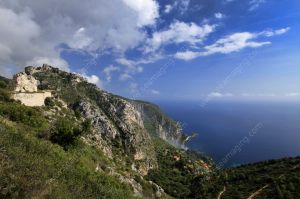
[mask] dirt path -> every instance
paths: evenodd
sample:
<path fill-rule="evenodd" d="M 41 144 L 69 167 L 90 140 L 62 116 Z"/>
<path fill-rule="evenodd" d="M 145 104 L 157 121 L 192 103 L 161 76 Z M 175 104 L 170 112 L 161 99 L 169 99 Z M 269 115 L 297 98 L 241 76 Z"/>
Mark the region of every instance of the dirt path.
<path fill-rule="evenodd" d="M 270 185 L 268 184 L 266 185 L 260 189 L 250 195 L 247 199 L 253 199 L 258 195 L 266 188 Z M 290 169 L 291 171 L 297 169 L 300 165 L 296 165 Z M 283 177 L 285 174 L 281 174 L 278 178 L 278 179 Z"/>
<path fill-rule="evenodd" d="M 263 190 L 269 186 L 269 184 L 266 185 L 260 189 L 250 195 L 247 199 L 254 199 L 254 197 L 260 194 Z"/>
<path fill-rule="evenodd" d="M 225 185 L 223 189 L 218 195 L 218 198 L 216 199 L 221 199 L 222 196 L 226 190 L 226 189 Z"/>

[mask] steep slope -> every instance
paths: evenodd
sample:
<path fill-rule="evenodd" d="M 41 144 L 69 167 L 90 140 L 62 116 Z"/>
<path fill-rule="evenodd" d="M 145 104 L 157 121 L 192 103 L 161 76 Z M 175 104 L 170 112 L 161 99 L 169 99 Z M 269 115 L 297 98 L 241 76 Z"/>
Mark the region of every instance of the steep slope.
<path fill-rule="evenodd" d="M 0 198 L 133 198 L 246 198 L 299 198 L 298 190 L 300 183 L 299 157 L 286 159 L 269 161 L 221 170 L 216 168 L 211 158 L 197 152 L 181 149 L 186 138 L 179 124 L 160 111 L 159 107 L 148 102 L 131 100 L 106 92 L 89 83 L 79 75 L 65 72 L 47 65 L 40 67 L 26 67 L 25 72 L 17 74 L 13 80 L 0 77 Z M 29 101 L 42 93 L 50 93 L 50 97 L 45 97 L 42 101 L 43 106 L 26 106 L 22 103 Z"/>
<path fill-rule="evenodd" d="M 1 91 L 0 113 L 2 130 L 2 137 L 1 144 L 5 145 L 7 149 L 3 155 L 16 158 L 26 151 L 30 151 L 31 155 L 26 157 L 26 161 L 16 165 L 11 171 L 8 167 L 3 166 L 3 173 L 7 173 L 7 176 L 2 176 L 6 181 L 1 187 L 5 198 L 18 197 L 32 197 L 36 194 L 43 194 L 51 197 L 68 195 L 69 187 L 73 182 L 70 174 L 76 176 L 80 179 L 85 178 L 79 174 L 83 171 L 88 173 L 85 180 L 79 180 L 79 184 L 75 191 L 79 190 L 78 196 L 73 197 L 85 196 L 80 191 L 84 185 L 93 187 L 98 178 L 104 175 L 102 185 L 86 193 L 91 195 L 104 192 L 106 198 L 111 198 L 114 194 L 123 193 L 125 198 L 137 197 L 148 198 L 164 198 L 169 197 L 160 186 L 144 177 L 151 170 L 158 169 L 160 153 L 157 149 L 157 140 L 161 140 L 161 147 L 166 148 L 171 147 L 177 150 L 168 143 L 178 144 L 182 136 L 180 126 L 161 112 L 157 106 L 145 102 L 135 101 L 111 94 L 98 88 L 78 75 L 65 72 L 47 65 L 40 67 L 27 67 L 24 72 L 16 75 L 14 80 L 2 79 L 3 87 Z M 51 92 L 51 97 L 45 98 L 45 106 L 37 107 L 26 107 L 20 103 L 28 101 L 27 94 L 32 98 L 43 92 Z M 31 179 L 40 183 L 27 185 L 23 183 L 32 177 L 21 176 L 17 179 L 12 178 L 8 173 L 24 173 L 23 164 L 31 175 L 40 176 Z M 68 167 L 62 171 L 60 165 L 69 164 L 68 159 L 78 159 L 78 167 L 73 168 L 71 174 Z M 115 193 L 109 194 L 109 190 L 104 184 L 113 180 L 115 184 Z M 55 180 L 58 186 L 48 185 L 48 181 L 52 179 L 55 171 L 62 173 Z M 17 98 L 18 102 L 10 99 L 9 92 L 14 90 L 12 97 L 16 99 L 16 94 L 22 94 Z M 19 135 L 27 137 L 16 141 L 14 137 Z M 63 154 L 64 158 L 56 159 L 54 154 Z M 28 147 L 23 149 L 17 147 L 23 142 Z M 9 184 L 13 184 L 19 188 L 9 189 Z M 42 162 L 35 166 L 34 159 L 38 159 Z M 46 150 L 48 151 L 42 157 L 41 154 Z M 50 161 L 48 165 L 41 163 Z M 34 167 L 41 168 L 34 171 Z M 81 148 L 87 151 L 82 152 Z M 70 164 L 75 164 L 72 160 Z"/>

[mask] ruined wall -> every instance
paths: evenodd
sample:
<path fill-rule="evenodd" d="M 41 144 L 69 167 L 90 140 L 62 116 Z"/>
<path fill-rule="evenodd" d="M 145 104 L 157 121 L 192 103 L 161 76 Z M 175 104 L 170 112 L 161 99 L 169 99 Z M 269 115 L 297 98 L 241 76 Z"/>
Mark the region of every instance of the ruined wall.
<path fill-rule="evenodd" d="M 40 92 L 30 93 L 23 92 L 19 93 L 16 93 L 12 94 L 13 99 L 18 100 L 20 100 L 22 104 L 26 105 L 27 106 L 43 106 L 44 104 L 45 99 L 52 96 L 51 92 Z"/>
<path fill-rule="evenodd" d="M 44 91 L 38 92 L 38 89 L 39 81 L 34 78 L 30 73 L 22 72 L 17 74 L 14 77 L 15 86 L 14 93 L 12 93 L 12 98 L 15 100 L 19 100 L 23 104 L 27 106 L 43 106 L 44 102 L 47 97 L 52 97 L 52 93 L 48 91 Z"/>

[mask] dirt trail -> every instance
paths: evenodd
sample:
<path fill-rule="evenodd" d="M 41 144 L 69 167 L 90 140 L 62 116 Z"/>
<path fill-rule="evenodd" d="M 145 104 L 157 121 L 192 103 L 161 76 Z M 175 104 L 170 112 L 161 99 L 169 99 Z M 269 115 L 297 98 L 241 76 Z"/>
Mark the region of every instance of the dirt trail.
<path fill-rule="evenodd" d="M 216 199 L 221 199 L 222 196 L 226 190 L 226 189 L 225 185 L 223 189 L 218 195 L 218 198 Z"/>
<path fill-rule="evenodd" d="M 263 190 L 269 186 L 269 184 L 266 185 L 260 189 L 250 195 L 247 199 L 254 199 L 254 197 L 260 194 Z"/>

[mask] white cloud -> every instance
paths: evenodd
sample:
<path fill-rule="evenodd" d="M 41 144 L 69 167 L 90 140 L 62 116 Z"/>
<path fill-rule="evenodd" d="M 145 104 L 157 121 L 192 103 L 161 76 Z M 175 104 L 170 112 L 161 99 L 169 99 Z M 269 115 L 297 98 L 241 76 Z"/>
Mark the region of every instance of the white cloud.
<path fill-rule="evenodd" d="M 186 60 L 186 61 L 194 59 L 202 55 L 200 54 L 202 53 L 196 52 L 195 52 L 187 50 L 188 51 L 177 52 L 175 55 L 176 58 L 179 59 Z"/>
<path fill-rule="evenodd" d="M 247 10 L 252 11 L 253 11 L 257 9 L 260 5 L 266 2 L 265 0 L 253 0 L 249 1 L 249 9 Z"/>
<path fill-rule="evenodd" d="M 72 39 L 69 43 L 69 44 L 71 48 L 80 49 L 84 49 L 90 45 L 92 43 L 93 39 L 86 35 L 86 29 L 83 27 L 82 27 L 75 31 L 75 32 Z"/>
<path fill-rule="evenodd" d="M 122 81 L 132 79 L 132 75 L 137 74 L 135 73 L 140 73 L 144 70 L 143 69 L 142 65 L 153 63 L 163 58 L 163 57 L 160 53 L 156 53 L 156 54 L 149 55 L 148 57 L 137 60 L 131 60 L 124 57 L 116 59 L 116 62 L 126 67 L 123 71 L 119 78 Z"/>
<path fill-rule="evenodd" d="M 164 13 L 168 13 L 167 14 L 171 12 L 173 8 L 173 6 L 169 4 L 165 6 Z"/>
<path fill-rule="evenodd" d="M 132 76 L 126 72 L 125 72 L 121 74 L 120 73 L 119 80 L 124 81 L 131 79 L 132 79 Z"/>
<path fill-rule="evenodd" d="M 172 3 L 174 4 L 167 4 L 164 9 L 164 13 L 168 14 L 169 13 L 173 10 L 177 10 L 181 15 L 185 14 L 188 9 L 190 4 L 190 0 L 176 0 Z"/>
<path fill-rule="evenodd" d="M 224 14 L 223 14 L 219 12 L 217 14 L 216 12 L 214 16 L 216 17 L 214 18 L 220 19 L 224 18 Z"/>
<path fill-rule="evenodd" d="M 102 86 L 103 84 L 99 77 L 95 75 L 92 75 L 90 76 L 84 73 L 82 74 L 78 74 L 84 77 L 89 83 L 95 84 L 101 88 L 104 86 Z"/>
<path fill-rule="evenodd" d="M 188 9 L 190 4 L 190 0 L 178 0 L 175 2 L 175 6 L 177 6 L 181 14 L 184 14 Z"/>
<path fill-rule="evenodd" d="M 167 30 L 157 32 L 153 33 L 152 38 L 148 39 L 147 44 L 148 42 L 147 48 L 146 46 L 145 52 L 152 52 L 158 49 L 163 45 L 169 44 L 172 43 L 177 43 L 175 44 L 183 43 L 185 42 L 189 44 L 194 45 L 197 43 L 201 43 L 206 37 L 207 36 L 214 31 L 215 26 L 213 25 L 206 24 L 202 26 L 198 26 L 197 24 L 193 23 L 186 23 L 177 21 L 173 23 L 172 23 Z"/>
<path fill-rule="evenodd" d="M 270 44 L 270 42 L 256 42 L 252 40 L 256 38 L 256 35 L 252 33 L 247 32 L 244 32 L 240 33 L 235 33 L 233 34 L 218 40 L 214 44 L 206 46 L 205 47 L 206 51 L 203 55 L 208 55 L 216 53 L 222 53 L 227 54 L 232 52 L 236 52 L 244 48 L 249 47 L 254 48 L 262 46 L 268 44 Z"/>
<path fill-rule="evenodd" d="M 268 30 L 260 32 L 260 33 L 258 34 L 263 35 L 267 37 L 270 37 L 283 34 L 287 33 L 290 29 L 290 27 L 288 27 L 284 28 L 275 30 Z"/>
<path fill-rule="evenodd" d="M 45 0 L 41 1 L 35 0 L 14 0 L 6 1 L 0 0 L 0 59 L 1 71 L 16 71 L 24 67 L 24 63 L 33 62 L 39 58 L 47 59 L 54 62 L 66 63 L 60 57 L 61 49 L 59 44 L 66 44 L 74 50 L 85 51 L 89 53 L 99 53 L 99 51 L 108 49 L 114 52 L 119 53 L 135 47 L 145 40 L 146 34 L 143 27 L 149 25 L 154 25 L 159 15 L 158 11 L 159 5 L 155 0 L 90 0 L 84 3 L 79 0 L 66 1 L 56 0 Z M 12 67 L 8 70 L 5 66 Z"/>
<path fill-rule="evenodd" d="M 138 73 L 143 71 L 143 68 L 140 66 L 138 65 L 143 64 L 147 64 L 143 62 L 145 61 L 144 60 L 136 61 L 125 58 L 119 58 L 115 61 L 118 63 L 127 67 L 126 70 L 127 71 L 130 73 Z"/>
<path fill-rule="evenodd" d="M 300 93 L 294 92 L 290 92 L 292 93 L 287 93 L 286 96 L 289 97 L 300 97 Z"/>
<path fill-rule="evenodd" d="M 159 7 L 158 3 L 154 0 L 123 0 L 129 7 L 136 11 L 138 19 L 137 24 L 137 25 L 141 27 L 147 25 L 152 25 L 156 22 L 155 21 L 159 16 L 159 10 L 158 12 Z"/>
<path fill-rule="evenodd" d="M 234 96 L 230 93 L 223 93 L 225 94 L 218 92 L 213 92 L 209 94 L 208 93 L 208 97 L 213 98 L 228 97 Z"/>
<path fill-rule="evenodd" d="M 153 95 L 159 95 L 160 93 L 158 90 L 152 89 L 151 92 Z"/>
<path fill-rule="evenodd" d="M 269 41 L 263 41 L 259 42 L 254 40 L 261 36 L 266 37 L 270 37 L 283 34 L 288 32 L 290 29 L 290 27 L 286 27 L 288 28 L 284 28 L 275 30 L 268 30 L 257 33 L 244 32 L 236 33 L 226 36 L 218 40 L 214 43 L 203 47 L 203 51 L 191 51 L 189 50 L 178 52 L 175 55 L 176 58 L 188 61 L 196 58 L 200 56 L 206 56 L 217 53 L 228 54 L 228 53 L 237 52 L 245 48 L 257 48 L 266 45 L 271 44 L 271 42 Z"/>
<path fill-rule="evenodd" d="M 232 52 L 236 52 L 241 50 L 245 48 L 255 48 L 263 46 L 272 43 L 268 41 L 263 42 L 259 42 L 252 40 L 256 38 L 257 38 L 258 35 L 254 33 L 246 32 L 243 32 L 239 33 L 235 33 L 228 36 L 226 36 L 216 41 L 214 44 L 205 46 L 204 51 L 200 52 L 196 52 L 190 51 L 189 50 L 181 52 L 177 52 L 175 55 L 176 58 L 186 60 L 190 60 L 200 56 L 205 56 L 217 53 L 227 54 Z"/>
<path fill-rule="evenodd" d="M 66 71 L 69 71 L 68 63 L 64 60 L 59 58 L 40 57 L 34 57 L 33 59 L 27 62 L 26 61 L 26 65 L 41 66 L 46 63 L 52 66 L 54 66 Z"/>
<path fill-rule="evenodd" d="M 40 41 L 39 39 L 42 33 L 41 27 L 33 20 L 33 16 L 28 10 L 24 10 L 17 12 L 13 10 L 3 7 L 2 8 L 0 2 L 0 24 L 1 28 L 0 35 L 0 73 L 4 72 L 8 76 L 24 67 L 25 64 L 37 64 L 42 60 L 49 61 L 46 63 L 53 64 L 58 64 L 57 67 L 61 67 L 63 69 L 68 69 L 68 64 L 60 58 L 59 51 L 54 50 L 54 46 L 47 43 L 47 41 Z M 8 64 L 11 68 L 7 69 Z M 9 74 L 4 71 L 9 71 Z"/>
<path fill-rule="evenodd" d="M 112 73 L 120 70 L 120 68 L 113 65 L 108 65 L 110 66 L 105 67 L 103 71 L 106 77 L 107 82 L 108 81 L 111 81 L 112 77 Z"/>

